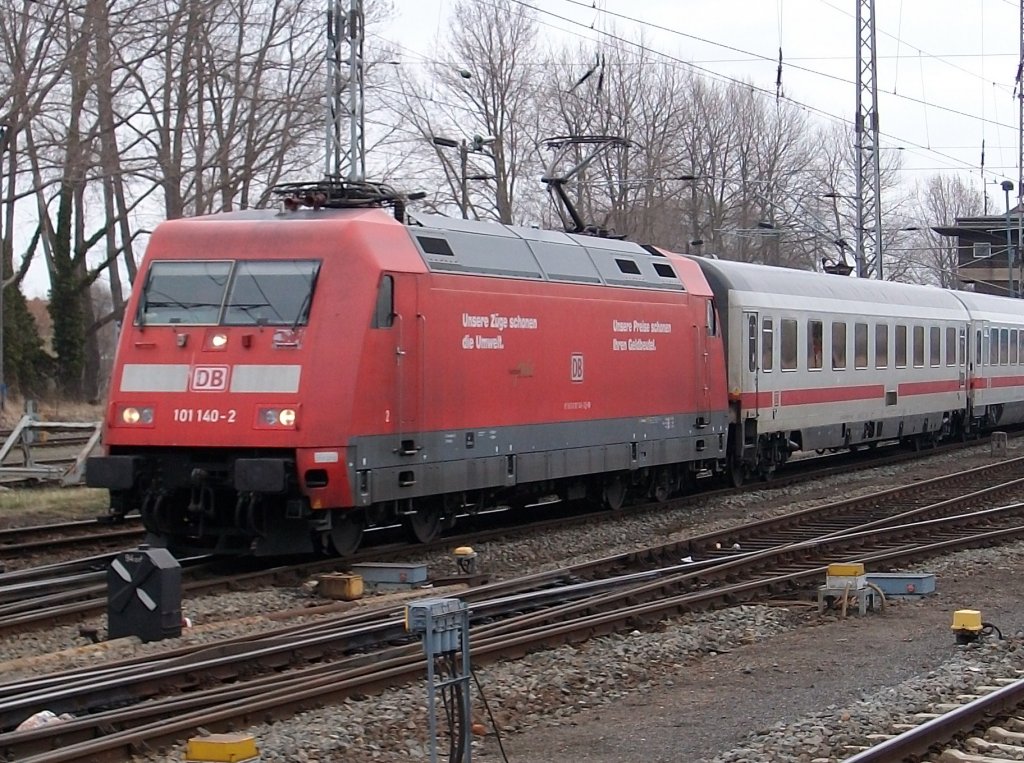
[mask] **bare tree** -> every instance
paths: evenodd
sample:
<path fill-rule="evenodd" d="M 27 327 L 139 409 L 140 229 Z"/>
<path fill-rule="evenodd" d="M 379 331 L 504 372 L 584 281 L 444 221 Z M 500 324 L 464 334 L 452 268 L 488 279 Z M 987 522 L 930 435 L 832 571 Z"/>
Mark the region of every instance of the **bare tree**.
<path fill-rule="evenodd" d="M 945 288 L 959 288 L 957 247 L 955 238 L 938 235 L 931 226 L 952 224 L 958 218 L 982 215 L 984 206 L 984 200 L 981 193 L 957 175 L 935 175 L 918 184 L 916 191 L 915 217 L 917 229 L 910 241 L 924 274 L 922 278 Z"/>
<path fill-rule="evenodd" d="M 818 174 L 818 203 L 824 217 L 829 219 L 837 235 L 847 249 L 853 266 L 856 246 L 856 150 L 849 127 L 838 125 L 820 132 L 820 141 L 823 147 Z M 882 239 L 880 243 L 883 259 L 883 275 L 886 280 L 916 282 L 918 275 L 913 261 L 901 255 L 901 243 L 905 238 L 910 202 L 909 196 L 898 180 L 902 157 L 898 151 L 883 151 L 881 155 L 880 191 L 881 199 Z M 867 277 L 875 273 L 877 265 L 873 260 L 863 263 Z"/>
<path fill-rule="evenodd" d="M 524 178 L 532 174 L 530 160 L 536 151 L 534 118 L 537 65 L 535 13 L 529 7 L 506 0 L 484 3 L 461 0 L 452 10 L 453 25 L 446 46 L 438 51 L 439 58 L 456 64 L 439 63 L 431 67 L 429 80 L 422 82 L 410 77 L 403 80 L 402 114 L 415 143 L 428 149 L 443 169 L 447 194 L 432 200 L 435 206 L 456 206 L 465 216 L 491 218 L 508 224 L 523 217 L 517 213 L 517 201 Z"/>

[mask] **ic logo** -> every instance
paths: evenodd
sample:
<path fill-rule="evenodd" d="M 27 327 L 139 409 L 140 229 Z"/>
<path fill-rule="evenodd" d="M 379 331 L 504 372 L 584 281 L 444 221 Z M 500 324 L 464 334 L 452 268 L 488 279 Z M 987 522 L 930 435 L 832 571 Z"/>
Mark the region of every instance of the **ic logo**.
<path fill-rule="evenodd" d="M 582 353 L 575 353 L 571 355 L 571 381 L 575 383 L 584 381 L 584 358 Z"/>
<path fill-rule="evenodd" d="M 195 366 L 192 370 L 190 386 L 191 391 L 226 391 L 229 372 L 229 366 Z"/>

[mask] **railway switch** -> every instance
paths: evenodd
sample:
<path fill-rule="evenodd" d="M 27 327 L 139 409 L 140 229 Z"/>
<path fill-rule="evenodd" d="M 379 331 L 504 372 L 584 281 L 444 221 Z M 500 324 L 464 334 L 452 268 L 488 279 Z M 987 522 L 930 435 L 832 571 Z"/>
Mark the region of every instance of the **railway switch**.
<path fill-rule="evenodd" d="M 182 629 L 181 604 L 181 569 L 179 563 L 170 552 L 162 548 L 151 548 L 142 544 L 138 549 L 124 552 L 115 557 L 108 570 L 107 579 L 108 595 L 107 610 L 109 639 L 135 635 L 144 641 L 156 641 L 180 636 Z"/>
<path fill-rule="evenodd" d="M 953 622 L 951 627 L 955 634 L 957 644 L 966 644 L 971 643 L 977 640 L 981 637 L 984 627 L 982 621 L 980 611 L 965 609 L 955 611 L 953 617 Z"/>

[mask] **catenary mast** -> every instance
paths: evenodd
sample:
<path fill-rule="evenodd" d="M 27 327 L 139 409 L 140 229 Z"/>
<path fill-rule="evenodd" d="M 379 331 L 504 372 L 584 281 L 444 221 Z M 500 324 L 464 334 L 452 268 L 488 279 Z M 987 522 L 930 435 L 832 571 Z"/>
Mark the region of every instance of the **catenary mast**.
<path fill-rule="evenodd" d="M 330 0 L 327 15 L 327 125 L 325 175 L 328 179 L 360 181 L 365 179 L 364 87 L 363 35 L 364 19 L 362 0 L 348 0 L 346 10 L 344 0 Z"/>
<path fill-rule="evenodd" d="M 878 109 L 875 20 L 875 0 L 858 0 L 856 16 L 858 39 L 856 62 L 857 75 L 856 92 L 855 151 L 857 165 L 856 188 L 856 242 L 857 276 L 870 277 L 873 266 L 878 279 L 883 279 L 880 195 L 879 126 Z"/>

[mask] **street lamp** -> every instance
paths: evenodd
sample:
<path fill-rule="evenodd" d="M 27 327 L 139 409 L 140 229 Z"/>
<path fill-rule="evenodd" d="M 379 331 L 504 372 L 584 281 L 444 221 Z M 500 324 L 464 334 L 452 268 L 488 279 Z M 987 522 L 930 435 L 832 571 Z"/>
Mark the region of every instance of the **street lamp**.
<path fill-rule="evenodd" d="M 483 150 L 485 146 L 493 144 L 497 138 L 493 136 L 486 136 L 474 135 L 471 147 L 465 138 L 459 141 L 441 136 L 431 136 L 431 140 L 434 145 L 447 148 L 457 148 L 459 152 L 459 162 L 460 198 L 459 205 L 463 219 L 468 219 L 469 215 L 468 180 L 487 180 L 494 179 L 495 175 L 476 174 L 467 176 L 468 158 L 470 152 L 483 154 L 495 161 L 495 156 Z"/>
<path fill-rule="evenodd" d="M 1006 180 L 1000 184 L 1005 193 L 1006 201 L 1006 226 L 1008 282 L 1010 297 L 1017 297 L 1014 276 L 1014 255 L 1011 240 L 1010 217 L 1010 208 L 1009 193 L 1014 189 L 1014 185 L 1012 181 Z"/>

